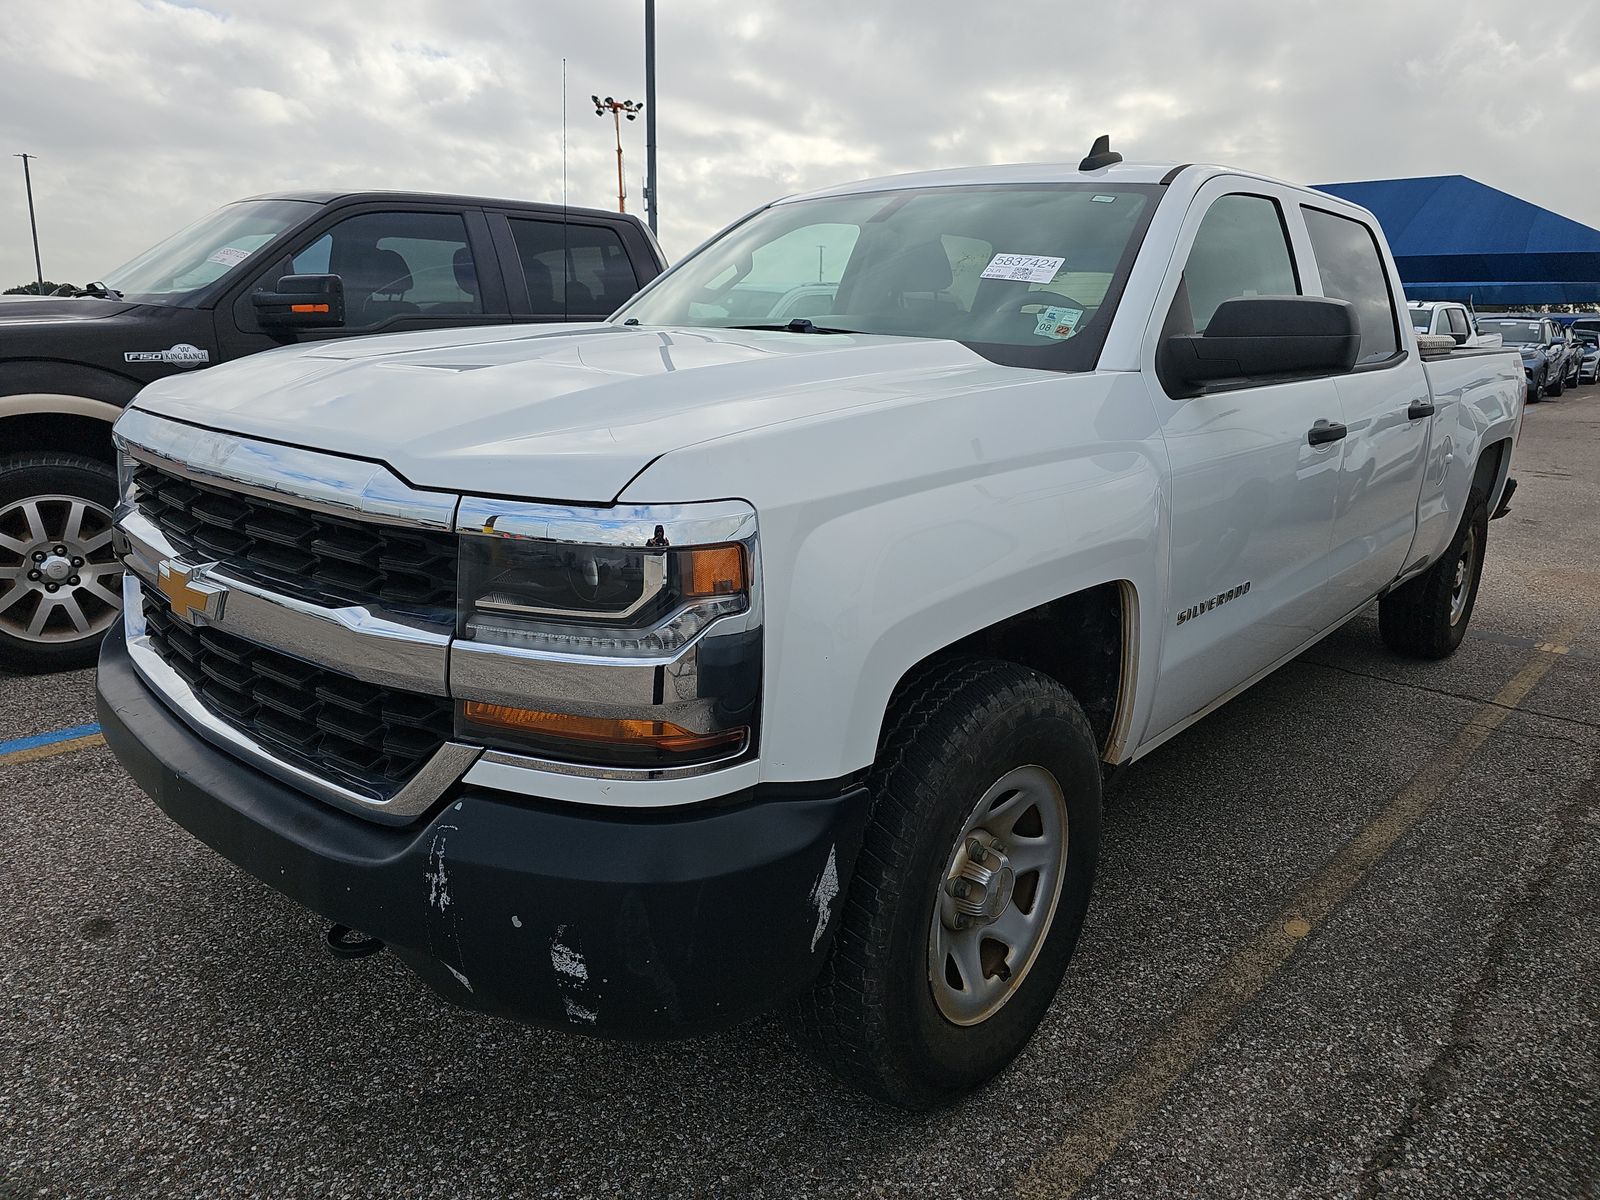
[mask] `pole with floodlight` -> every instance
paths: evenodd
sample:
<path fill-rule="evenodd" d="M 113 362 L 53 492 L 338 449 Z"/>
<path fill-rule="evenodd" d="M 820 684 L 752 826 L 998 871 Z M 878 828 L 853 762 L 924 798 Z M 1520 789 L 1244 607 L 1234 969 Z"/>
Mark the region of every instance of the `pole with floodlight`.
<path fill-rule="evenodd" d="M 613 116 L 615 132 L 618 180 L 618 198 L 619 212 L 625 212 L 625 188 L 623 164 L 623 152 L 620 134 L 620 123 L 624 116 L 628 121 L 634 121 L 643 110 L 643 106 L 630 100 L 618 101 L 609 96 L 602 99 L 597 95 L 592 95 L 596 115 L 603 117 L 608 111 Z"/>

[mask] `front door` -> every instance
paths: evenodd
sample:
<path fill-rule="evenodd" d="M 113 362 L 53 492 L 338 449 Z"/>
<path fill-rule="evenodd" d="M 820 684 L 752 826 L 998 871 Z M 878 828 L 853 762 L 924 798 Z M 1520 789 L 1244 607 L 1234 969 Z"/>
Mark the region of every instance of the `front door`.
<path fill-rule="evenodd" d="M 1147 733 L 1158 737 L 1306 643 L 1333 619 L 1324 589 L 1341 452 L 1338 440 L 1312 443 L 1307 434 L 1320 422 L 1336 425 L 1344 420 L 1332 379 L 1233 384 L 1180 400 L 1161 381 L 1159 344 L 1174 333 L 1203 332 L 1217 306 L 1233 297 L 1301 294 L 1300 256 L 1284 216 L 1289 194 L 1265 184 L 1222 178 L 1203 187 L 1191 208 L 1156 309 L 1166 317 L 1147 339 L 1145 377 L 1151 385 L 1170 460 L 1169 531 L 1170 586 L 1161 647 L 1160 683 Z"/>

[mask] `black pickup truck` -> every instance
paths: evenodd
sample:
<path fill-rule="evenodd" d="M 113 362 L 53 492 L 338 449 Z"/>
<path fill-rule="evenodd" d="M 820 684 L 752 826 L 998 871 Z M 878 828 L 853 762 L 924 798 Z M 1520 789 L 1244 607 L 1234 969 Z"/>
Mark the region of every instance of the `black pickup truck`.
<path fill-rule="evenodd" d="M 121 410 L 144 385 L 164 376 L 307 340 L 469 325 L 594 319 L 608 315 L 665 268 L 659 246 L 639 219 L 618 213 L 470 197 L 397 192 L 305 193 L 259 196 L 225 205 L 72 296 L 0 299 L 0 663 L 25 670 L 87 665 L 120 606 L 120 565 L 110 543 L 117 484 L 110 429 Z"/>

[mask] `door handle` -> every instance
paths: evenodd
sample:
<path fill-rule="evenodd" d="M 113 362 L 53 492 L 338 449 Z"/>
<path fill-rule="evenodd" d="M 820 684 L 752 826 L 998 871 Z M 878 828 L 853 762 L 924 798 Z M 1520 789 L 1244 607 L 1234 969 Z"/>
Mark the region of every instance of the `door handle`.
<path fill-rule="evenodd" d="M 1320 418 L 1307 433 L 1308 444 L 1312 446 L 1322 445 L 1343 439 L 1347 436 L 1347 427 L 1343 424 L 1328 421 Z"/>
<path fill-rule="evenodd" d="M 1407 414 L 1409 420 L 1416 420 L 1432 416 L 1436 412 L 1434 403 L 1430 400 L 1415 401 L 1408 407 Z"/>

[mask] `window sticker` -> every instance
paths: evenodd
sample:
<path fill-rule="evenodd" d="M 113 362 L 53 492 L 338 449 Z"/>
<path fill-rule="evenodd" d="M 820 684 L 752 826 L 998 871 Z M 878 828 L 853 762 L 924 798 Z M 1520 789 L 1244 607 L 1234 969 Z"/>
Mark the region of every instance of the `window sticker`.
<path fill-rule="evenodd" d="M 1046 283 L 1051 282 L 1064 263 L 1064 258 L 1032 255 L 996 253 L 981 274 L 982 279 L 1000 279 L 1036 283 Z"/>
<path fill-rule="evenodd" d="M 248 257 L 252 251 L 229 246 L 220 248 L 208 256 L 206 261 L 229 267 L 236 265 Z"/>
<path fill-rule="evenodd" d="M 1098 203 L 1115 203 L 1115 197 L 1110 195 L 1094 195 L 1091 202 Z"/>
<path fill-rule="evenodd" d="M 1035 334 L 1057 340 L 1064 340 L 1073 336 L 1084 315 L 1084 309 L 1067 306 L 1047 306 L 1038 312 Z"/>

